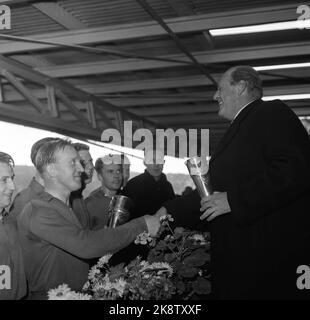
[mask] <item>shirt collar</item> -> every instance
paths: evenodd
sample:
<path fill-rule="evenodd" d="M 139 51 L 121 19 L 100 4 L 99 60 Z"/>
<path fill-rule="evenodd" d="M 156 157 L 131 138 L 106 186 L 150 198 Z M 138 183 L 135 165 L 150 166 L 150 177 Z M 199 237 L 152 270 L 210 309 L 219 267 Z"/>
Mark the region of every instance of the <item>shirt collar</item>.
<path fill-rule="evenodd" d="M 30 184 L 30 189 L 31 187 L 36 194 L 42 194 L 40 193 L 44 192 L 44 188 L 35 178 L 34 176 Z"/>
<path fill-rule="evenodd" d="M 241 111 L 247 107 L 249 105 L 256 100 L 258 99 L 254 99 L 252 100 L 243 106 L 236 114 L 233 120 L 231 121 L 233 122 L 241 112 Z"/>
<path fill-rule="evenodd" d="M 109 198 L 113 198 L 113 194 L 112 196 L 107 194 L 106 194 L 105 190 L 101 185 L 100 189 L 101 193 L 106 197 Z M 115 195 L 118 195 L 120 190 L 120 188 L 116 193 Z"/>

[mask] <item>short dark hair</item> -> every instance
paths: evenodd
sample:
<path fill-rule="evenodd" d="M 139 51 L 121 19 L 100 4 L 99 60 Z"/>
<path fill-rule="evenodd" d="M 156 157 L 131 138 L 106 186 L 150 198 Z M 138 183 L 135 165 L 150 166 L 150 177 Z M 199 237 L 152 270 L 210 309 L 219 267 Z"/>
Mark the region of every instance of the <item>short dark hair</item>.
<path fill-rule="evenodd" d="M 13 158 L 8 154 L 0 151 L 0 163 L 4 163 L 10 165 L 8 166 L 14 167 L 15 165 Z"/>
<path fill-rule="evenodd" d="M 31 153 L 30 156 L 32 162 L 35 166 L 35 161 L 37 153 L 40 148 L 41 147 L 46 143 L 52 141 L 54 141 L 59 139 L 61 138 L 47 137 L 42 139 L 41 139 L 34 143 L 31 149 Z"/>
<path fill-rule="evenodd" d="M 95 163 L 95 169 L 98 174 L 101 174 L 102 168 L 103 170 L 104 165 L 109 164 L 117 164 L 122 165 L 121 156 L 122 155 L 116 154 L 110 154 L 106 155 L 97 159 Z"/>
<path fill-rule="evenodd" d="M 90 149 L 88 145 L 81 143 L 73 143 L 73 148 L 74 146 L 75 150 L 79 152 L 79 151 L 84 150 L 89 151 L 89 149 Z"/>
<path fill-rule="evenodd" d="M 240 82 L 242 80 L 246 81 L 248 86 L 248 92 L 257 98 L 261 98 L 263 96 L 263 92 L 262 81 L 260 78 L 259 74 L 253 67 L 245 65 L 241 65 L 239 66 L 233 67 L 230 75 L 231 75 L 232 84 L 236 84 Z"/>
<path fill-rule="evenodd" d="M 41 175 L 44 171 L 46 166 L 48 165 L 56 162 L 56 154 L 58 151 L 62 151 L 67 147 L 73 147 L 73 143 L 69 140 L 60 139 L 56 139 L 58 140 L 50 141 L 41 146 L 38 151 L 35 160 L 35 166 Z"/>

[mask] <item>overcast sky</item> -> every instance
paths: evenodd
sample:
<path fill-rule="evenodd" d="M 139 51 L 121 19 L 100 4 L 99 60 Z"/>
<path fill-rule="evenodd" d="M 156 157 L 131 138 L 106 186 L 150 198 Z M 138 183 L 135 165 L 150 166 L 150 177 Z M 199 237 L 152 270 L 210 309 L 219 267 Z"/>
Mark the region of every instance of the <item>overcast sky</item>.
<path fill-rule="evenodd" d="M 31 146 L 38 140 L 47 136 L 58 137 L 66 137 L 52 132 L 9 123 L 0 121 L 0 151 L 6 152 L 12 156 L 17 166 L 18 165 L 32 165 L 30 158 L 30 154 Z M 166 157 L 164 171 L 166 173 L 182 173 L 187 174 L 188 172 L 184 164 L 184 159 L 177 159 L 170 157 Z M 109 153 L 114 152 L 109 149 L 89 144 L 91 154 L 94 160 Z M 135 172 L 144 172 L 143 160 L 128 156 L 132 164 L 131 170 Z M 135 150 L 120 147 L 108 144 L 102 144 L 105 146 L 117 150 L 122 150 L 127 153 L 134 155 L 141 158 L 143 157 L 143 151 Z M 79 140 L 74 139 L 70 139 L 75 142 Z"/>

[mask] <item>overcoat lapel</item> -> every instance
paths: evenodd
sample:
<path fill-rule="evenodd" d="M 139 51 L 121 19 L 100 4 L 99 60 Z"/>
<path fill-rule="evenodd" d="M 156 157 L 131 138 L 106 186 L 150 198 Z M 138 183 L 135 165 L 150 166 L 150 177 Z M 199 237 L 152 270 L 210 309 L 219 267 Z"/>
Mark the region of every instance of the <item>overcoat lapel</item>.
<path fill-rule="evenodd" d="M 239 130 L 241 124 L 255 107 L 262 103 L 261 99 L 254 101 L 243 110 L 240 113 L 237 117 L 232 123 L 221 140 L 210 160 L 211 163 L 220 153 L 222 153 L 232 140 Z"/>

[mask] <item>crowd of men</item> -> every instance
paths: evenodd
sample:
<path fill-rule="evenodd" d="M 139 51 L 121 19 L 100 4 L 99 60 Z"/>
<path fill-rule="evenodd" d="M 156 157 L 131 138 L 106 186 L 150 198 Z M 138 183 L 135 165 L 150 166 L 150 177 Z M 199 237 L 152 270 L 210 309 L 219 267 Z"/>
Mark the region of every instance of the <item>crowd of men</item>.
<path fill-rule="evenodd" d="M 107 228 L 109 203 L 114 195 L 122 193 L 130 175 L 129 168 L 130 164 L 126 155 L 119 156 L 120 161 L 113 161 L 117 155 L 108 155 L 96 160 L 95 167 L 87 145 L 57 138 L 45 138 L 36 142 L 31 149 L 31 160 L 37 170 L 28 187 L 19 192 L 11 205 L 14 189 L 14 161 L 8 154 L 0 153 L 0 207 L 1 212 L 0 235 L 0 264 L 8 267 L 10 271 L 10 284 L 0 291 L 0 299 L 46 299 L 48 290 L 64 283 L 68 284 L 73 290 L 81 290 L 87 279 L 90 266 L 99 258 L 108 253 L 115 253 L 131 244 L 139 234 L 145 231 L 155 236 L 160 226 L 159 217 L 153 214 L 161 207 L 162 201 L 154 207 L 145 208 L 144 212 L 136 216 L 132 216 L 129 222 L 115 228 Z M 95 169 L 101 185 L 84 200 L 83 191 L 92 180 Z M 162 180 L 168 184 L 167 180 L 162 172 L 163 166 L 158 169 L 156 164 L 150 164 L 146 170 L 152 178 L 152 170 L 156 167 L 156 181 Z M 160 190 L 154 184 L 154 189 L 147 192 L 152 195 Z M 139 204 L 139 198 L 135 198 L 136 203 Z M 145 185 L 139 185 L 143 189 Z"/>
<path fill-rule="evenodd" d="M 117 262 L 127 262 L 137 254 L 145 255 L 142 249 L 131 245 L 136 236 L 145 231 L 155 236 L 160 226 L 159 218 L 168 212 L 174 216 L 175 225 L 211 231 L 211 259 L 212 293 L 216 299 L 309 299 L 309 294 L 296 285 L 298 266 L 310 266 L 310 224 L 309 205 L 310 183 L 310 144 L 307 132 L 294 112 L 280 100 L 263 101 L 262 82 L 257 71 L 249 66 L 237 66 L 226 71 L 221 78 L 214 98 L 219 104 L 219 116 L 231 121 L 230 126 L 211 157 L 209 173 L 214 193 L 200 200 L 197 190 L 190 191 L 181 197 L 175 197 L 173 189 L 163 173 L 163 154 L 145 152 L 146 172 L 130 180 L 128 162 L 110 163 L 108 157 L 98 159 L 94 166 L 87 146 L 49 137 L 34 144 L 31 151 L 31 159 L 37 171 L 29 186 L 18 194 L 7 214 L 14 190 L 14 162 L 10 155 L 0 152 L 0 264 L 10 268 L 10 284 L 0 290 L 0 299 L 45 299 L 48 290 L 66 282 L 73 290 L 80 290 L 87 279 L 90 262 L 104 254 L 116 252 Z M 114 228 L 107 228 L 107 208 L 110 198 L 118 193 L 129 196 L 134 202 L 130 222 Z M 94 168 L 102 185 L 84 200 L 82 191 L 92 179 Z"/>

